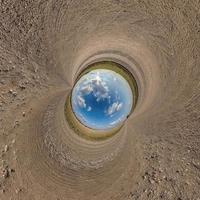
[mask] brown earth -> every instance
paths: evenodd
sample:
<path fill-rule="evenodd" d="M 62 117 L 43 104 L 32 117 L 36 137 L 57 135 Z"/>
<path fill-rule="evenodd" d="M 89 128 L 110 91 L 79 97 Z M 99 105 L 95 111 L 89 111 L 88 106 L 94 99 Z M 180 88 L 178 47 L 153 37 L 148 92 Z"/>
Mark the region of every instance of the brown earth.
<path fill-rule="evenodd" d="M 38 0 L 0 0 L 0 200 L 112 200 L 200 200 L 200 0 L 152 0 L 98 0 L 94 1 L 86 0 L 73 1 L 67 0 L 56 1 Z M 129 69 L 134 74 L 139 87 L 139 97 L 135 110 L 119 133 L 106 141 L 88 141 L 74 134 L 66 122 L 64 115 L 64 106 L 66 98 L 82 65 L 87 64 L 93 59 L 108 59 L 112 57 L 129 64 Z"/>

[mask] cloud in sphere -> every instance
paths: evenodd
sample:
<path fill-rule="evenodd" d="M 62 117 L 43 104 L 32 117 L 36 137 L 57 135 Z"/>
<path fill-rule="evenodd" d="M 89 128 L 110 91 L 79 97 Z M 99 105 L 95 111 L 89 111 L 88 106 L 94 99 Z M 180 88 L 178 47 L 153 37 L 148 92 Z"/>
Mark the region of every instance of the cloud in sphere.
<path fill-rule="evenodd" d="M 88 112 L 92 110 L 91 106 L 90 105 L 87 109 Z"/>
<path fill-rule="evenodd" d="M 78 97 L 77 95 L 77 99 L 78 105 L 82 108 L 86 108 L 86 104 L 84 98 L 83 97 L 79 95 Z"/>
<path fill-rule="evenodd" d="M 80 94 L 81 92 L 80 96 L 89 95 L 87 94 L 93 93 L 93 94 L 96 98 L 97 101 L 101 101 L 99 100 L 107 98 L 109 97 L 108 91 L 109 92 L 108 88 L 105 81 L 103 81 L 97 74 L 97 76 L 91 79 L 86 81 L 83 87 L 81 87 Z"/>
<path fill-rule="evenodd" d="M 82 95 L 86 95 L 90 94 L 93 90 L 92 86 L 90 85 L 92 84 L 86 84 L 88 85 L 84 85 L 81 89 L 82 90 L 80 90 Z"/>
<path fill-rule="evenodd" d="M 112 115 L 114 113 L 118 111 L 122 108 L 123 103 L 115 102 L 110 106 L 109 107 L 107 113 L 108 115 Z"/>

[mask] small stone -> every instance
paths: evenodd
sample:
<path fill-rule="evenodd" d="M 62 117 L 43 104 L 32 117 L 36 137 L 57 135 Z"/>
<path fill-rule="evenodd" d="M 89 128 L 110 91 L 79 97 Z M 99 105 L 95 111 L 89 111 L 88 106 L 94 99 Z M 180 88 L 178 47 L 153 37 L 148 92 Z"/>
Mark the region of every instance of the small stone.
<path fill-rule="evenodd" d="M 15 139 L 13 139 L 11 143 L 14 144 L 15 143 Z"/>
<path fill-rule="evenodd" d="M 16 171 L 14 169 L 10 168 L 8 170 L 9 174 L 14 173 Z"/>
<path fill-rule="evenodd" d="M 161 174 L 164 170 L 161 168 L 159 168 L 159 170 L 158 170 Z"/>
<path fill-rule="evenodd" d="M 9 91 L 10 94 L 14 95 L 12 96 L 17 96 L 17 92 L 12 90 L 11 88 Z"/>
<path fill-rule="evenodd" d="M 142 177 L 145 181 L 147 177 L 148 176 L 144 175 Z"/>
<path fill-rule="evenodd" d="M 132 193 L 131 191 L 129 194 L 130 197 L 133 197 L 134 195 L 133 191 Z"/>
<path fill-rule="evenodd" d="M 2 189 L 0 190 L 3 195 L 5 193 L 5 189 Z"/>
<path fill-rule="evenodd" d="M 3 178 L 5 179 L 9 177 L 9 171 L 6 167 L 3 171 Z"/>
<path fill-rule="evenodd" d="M 20 188 L 18 188 L 15 190 L 16 194 L 17 194 L 23 190 Z"/>
<path fill-rule="evenodd" d="M 25 112 L 22 113 L 23 117 L 25 117 Z"/>
<path fill-rule="evenodd" d="M 144 189 L 143 192 L 146 193 L 148 192 L 148 189 Z"/>
<path fill-rule="evenodd" d="M 185 182 L 186 185 L 190 185 L 190 182 L 188 181 Z"/>
<path fill-rule="evenodd" d="M 152 190 L 151 190 L 147 193 L 147 197 L 150 197 L 151 193 L 152 195 Z"/>
<path fill-rule="evenodd" d="M 149 180 L 151 184 L 154 184 L 156 182 L 152 179 Z"/>
<path fill-rule="evenodd" d="M 36 66 L 34 69 L 34 73 L 37 73 L 38 72 L 38 68 Z"/>
<path fill-rule="evenodd" d="M 27 88 L 23 85 L 21 84 L 19 85 L 20 89 L 22 89 L 23 90 Z"/>
<path fill-rule="evenodd" d="M 18 126 L 19 126 L 19 121 L 17 119 L 14 123 L 14 128 Z"/>
<path fill-rule="evenodd" d="M 9 146 L 7 145 L 5 145 L 4 150 L 4 152 L 7 152 L 9 150 Z"/>

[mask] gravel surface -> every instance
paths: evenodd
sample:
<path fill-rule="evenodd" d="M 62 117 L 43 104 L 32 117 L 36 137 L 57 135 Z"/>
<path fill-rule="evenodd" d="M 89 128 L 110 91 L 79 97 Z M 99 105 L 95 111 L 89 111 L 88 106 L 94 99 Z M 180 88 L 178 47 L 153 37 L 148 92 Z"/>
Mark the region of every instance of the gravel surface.
<path fill-rule="evenodd" d="M 200 0 L 166 0 L 126 0 L 81 0 L 77 1 L 65 0 L 58 1 L 38 0 L 0 0 L 0 200 L 7 200 L 112 200 L 200 200 Z M 91 142 L 79 137 L 71 130 L 66 122 L 64 114 L 64 104 L 82 64 L 103 54 L 108 55 L 114 55 L 125 63 L 129 63 L 129 67 L 135 73 L 139 88 L 139 98 L 135 110 L 119 133 L 112 138 L 105 141 Z"/>

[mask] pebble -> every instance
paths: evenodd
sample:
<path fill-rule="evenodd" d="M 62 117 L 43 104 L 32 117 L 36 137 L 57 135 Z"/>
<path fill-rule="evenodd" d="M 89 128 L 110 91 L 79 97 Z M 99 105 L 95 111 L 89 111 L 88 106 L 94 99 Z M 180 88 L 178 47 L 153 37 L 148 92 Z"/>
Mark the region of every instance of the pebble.
<path fill-rule="evenodd" d="M 152 179 L 149 179 L 150 183 L 153 184 L 156 182 Z"/>
<path fill-rule="evenodd" d="M 148 189 L 144 189 L 143 192 L 146 193 L 148 192 Z"/>
<path fill-rule="evenodd" d="M 23 85 L 19 85 L 20 89 L 22 89 L 22 90 L 27 88 Z"/>
<path fill-rule="evenodd" d="M 18 126 L 19 126 L 19 121 L 17 119 L 14 123 L 14 128 Z"/>
<path fill-rule="evenodd" d="M 4 152 L 7 152 L 9 150 L 9 146 L 7 145 L 5 145 L 4 150 Z"/>
<path fill-rule="evenodd" d="M 38 67 L 35 67 L 34 69 L 34 73 L 37 73 L 38 71 Z"/>
<path fill-rule="evenodd" d="M 16 171 L 14 169 L 10 168 L 8 170 L 9 174 L 14 173 Z"/>
<path fill-rule="evenodd" d="M 25 112 L 22 113 L 23 117 L 25 117 Z"/>
<path fill-rule="evenodd" d="M 17 96 L 17 92 L 12 90 L 11 88 L 9 91 L 10 94 L 14 95 L 12 96 Z"/>
<path fill-rule="evenodd" d="M 20 188 L 18 188 L 15 190 L 16 194 L 17 194 L 23 190 Z"/>
<path fill-rule="evenodd" d="M 165 176 L 161 177 L 165 180 L 167 180 L 167 177 Z"/>
<path fill-rule="evenodd" d="M 11 93 L 12 95 L 13 91 L 12 88 L 11 90 L 10 88 L 9 93 Z"/>
<path fill-rule="evenodd" d="M 3 169 L 3 173 L 2 177 L 5 179 L 9 177 L 9 172 L 8 168 L 4 168 L 6 169 Z"/>
<path fill-rule="evenodd" d="M 157 170 L 161 173 L 165 171 L 161 168 L 160 168 Z"/>
<path fill-rule="evenodd" d="M 14 144 L 15 143 L 15 139 L 13 139 L 11 143 Z"/>
<path fill-rule="evenodd" d="M 0 190 L 2 194 L 5 193 L 5 189 L 2 189 Z"/>

